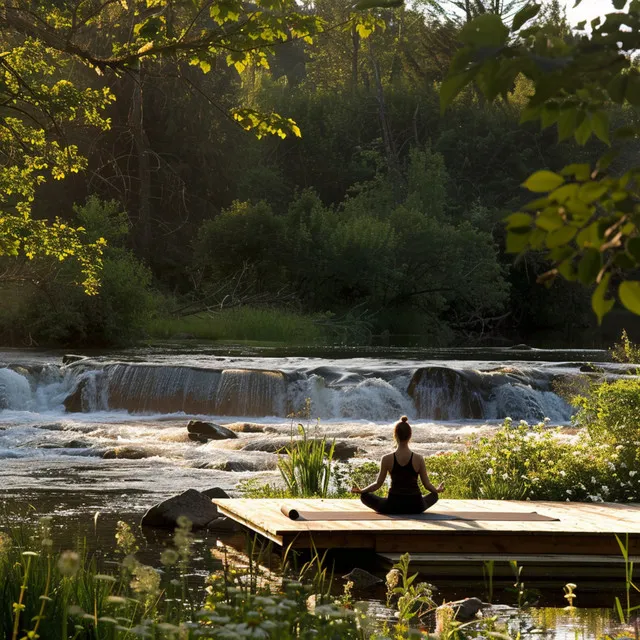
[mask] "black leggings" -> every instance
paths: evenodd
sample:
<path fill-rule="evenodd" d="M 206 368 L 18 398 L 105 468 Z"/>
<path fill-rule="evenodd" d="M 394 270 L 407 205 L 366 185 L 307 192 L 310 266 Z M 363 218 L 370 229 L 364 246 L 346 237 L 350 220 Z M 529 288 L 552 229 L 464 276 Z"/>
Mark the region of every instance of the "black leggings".
<path fill-rule="evenodd" d="M 377 512 L 383 514 L 418 514 L 423 512 L 435 504 L 438 500 L 438 493 L 429 493 L 425 495 L 406 496 L 390 494 L 388 498 L 383 498 L 378 496 L 373 493 L 361 493 L 361 500 L 363 504 Z"/>

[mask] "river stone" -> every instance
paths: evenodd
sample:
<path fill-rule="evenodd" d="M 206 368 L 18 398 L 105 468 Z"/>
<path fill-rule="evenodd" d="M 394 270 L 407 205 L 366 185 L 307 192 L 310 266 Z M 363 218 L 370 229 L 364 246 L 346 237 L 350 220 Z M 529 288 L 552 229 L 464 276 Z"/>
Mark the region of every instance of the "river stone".
<path fill-rule="evenodd" d="M 349 573 L 343 576 L 343 579 L 351 581 L 356 589 L 366 589 L 377 585 L 383 583 L 383 580 L 367 571 L 356 567 Z"/>
<path fill-rule="evenodd" d="M 218 517 L 217 509 L 209 497 L 194 489 L 189 489 L 181 494 L 174 496 L 151 507 L 142 518 L 140 526 L 162 528 L 175 528 L 178 520 L 181 516 L 188 518 L 194 528 L 202 528 L 206 526 Z"/>
<path fill-rule="evenodd" d="M 221 516 L 215 519 L 210 522 L 206 525 L 207 530 L 216 533 L 231 533 L 236 532 L 241 530 L 240 525 L 231 518 Z"/>
<path fill-rule="evenodd" d="M 259 470 L 254 463 L 247 461 L 247 462 L 236 460 L 228 460 L 220 464 L 216 464 L 213 468 L 223 471 L 232 472 L 258 471 Z"/>
<path fill-rule="evenodd" d="M 491 606 L 483 602 L 478 597 L 472 597 L 447 603 L 449 607 L 453 608 L 456 620 L 460 622 L 468 622 L 474 619 L 479 611 L 484 607 Z"/>
<path fill-rule="evenodd" d="M 63 402 L 66 412 L 71 413 L 79 413 L 83 412 L 82 392 L 86 384 L 86 380 L 81 380 L 73 391 L 67 396 Z"/>
<path fill-rule="evenodd" d="M 63 355 L 62 360 L 63 365 L 64 365 L 83 360 L 87 357 L 85 356 L 73 354 L 67 354 Z"/>
<path fill-rule="evenodd" d="M 124 446 L 126 447 L 120 447 L 109 449 L 102 454 L 102 459 L 122 459 L 137 460 L 149 457 L 149 455 L 145 450 L 137 448 Z"/>
<path fill-rule="evenodd" d="M 225 427 L 235 432 L 250 433 L 260 433 L 264 432 L 265 426 L 261 424 L 256 423 L 244 422 L 238 422 L 234 423 L 228 424 Z"/>
<path fill-rule="evenodd" d="M 291 446 L 291 438 L 279 437 L 281 438 L 268 438 L 252 440 L 243 447 L 243 451 L 259 451 L 271 453 L 285 453 L 285 449 Z M 337 441 L 335 445 L 333 457 L 334 460 L 344 461 L 354 457 L 357 453 L 357 446 L 343 441 Z M 328 452 L 331 446 L 331 441 L 325 441 L 325 450 Z M 297 440 L 298 439 L 294 439 L 294 444 Z"/>
<path fill-rule="evenodd" d="M 225 427 L 213 423 L 196 420 L 190 420 L 187 426 L 188 434 L 190 439 L 196 441 L 205 443 L 211 440 L 217 440 L 237 438 L 238 437 L 236 433 Z"/>
<path fill-rule="evenodd" d="M 229 499 L 230 497 L 224 490 L 218 487 L 213 487 L 203 491 L 201 493 L 206 496 L 212 499 L 214 498 L 219 499 Z"/>

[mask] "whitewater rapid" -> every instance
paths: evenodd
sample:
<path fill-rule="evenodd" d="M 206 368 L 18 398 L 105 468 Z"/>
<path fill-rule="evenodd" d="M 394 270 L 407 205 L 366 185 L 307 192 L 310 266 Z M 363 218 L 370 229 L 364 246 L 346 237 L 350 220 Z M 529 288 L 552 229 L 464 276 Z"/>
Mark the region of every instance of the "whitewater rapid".
<path fill-rule="evenodd" d="M 532 361 L 500 358 L 479 360 L 457 358 L 375 357 L 331 358 L 296 356 L 152 353 L 85 358 L 63 365 L 60 358 L 38 353 L 0 352 L 0 490 L 11 493 L 46 491 L 148 496 L 150 501 L 190 488 L 221 487 L 234 493 L 245 478 L 277 479 L 277 447 L 286 442 L 300 420 L 319 435 L 347 443 L 358 452 L 350 464 L 377 459 L 393 446 L 391 424 L 405 413 L 414 425 L 414 450 L 427 455 L 460 448 L 472 436 L 493 432 L 506 416 L 533 422 L 549 417 L 553 424 L 569 425 L 572 409 L 555 391 L 556 380 L 579 375 L 585 354 L 576 352 L 576 361 Z M 251 430 L 240 430 L 236 439 L 199 443 L 188 440 L 186 425 L 192 417 L 223 424 L 250 422 Z M 310 402 L 310 419 L 292 416 Z M 613 365 L 606 364 L 610 375 L 625 375 Z"/>

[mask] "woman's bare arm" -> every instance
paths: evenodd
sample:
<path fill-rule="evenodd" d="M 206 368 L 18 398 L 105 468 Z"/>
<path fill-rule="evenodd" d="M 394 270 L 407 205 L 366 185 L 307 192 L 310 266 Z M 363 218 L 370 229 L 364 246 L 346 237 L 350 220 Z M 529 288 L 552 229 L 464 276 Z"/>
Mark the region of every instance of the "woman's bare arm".
<path fill-rule="evenodd" d="M 421 456 L 421 462 L 419 472 L 420 478 L 422 483 L 426 490 L 432 493 L 439 493 L 444 491 L 444 483 L 440 483 L 439 487 L 436 487 L 430 482 L 426 468 L 424 457 Z"/>
<path fill-rule="evenodd" d="M 389 471 L 388 466 L 387 460 L 387 456 L 382 458 L 380 466 L 380 471 L 377 480 L 373 483 L 366 487 L 362 489 L 357 487 L 353 487 L 351 491 L 353 493 L 369 493 L 374 492 L 380 488 L 383 484 Z"/>

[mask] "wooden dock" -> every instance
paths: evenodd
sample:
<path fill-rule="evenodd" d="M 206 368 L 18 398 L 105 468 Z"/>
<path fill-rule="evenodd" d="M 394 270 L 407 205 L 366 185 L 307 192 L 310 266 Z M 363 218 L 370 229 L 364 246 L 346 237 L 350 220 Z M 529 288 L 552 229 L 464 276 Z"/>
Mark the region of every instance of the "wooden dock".
<path fill-rule="evenodd" d="M 429 558 L 452 561 L 456 557 L 473 558 L 478 561 L 540 557 L 546 564 L 561 560 L 583 562 L 587 556 L 598 562 L 620 562 L 621 552 L 615 536 L 628 537 L 629 555 L 640 556 L 640 504 L 499 501 L 483 500 L 440 500 L 432 510 L 420 516 L 390 516 L 381 518 L 369 510 L 357 500 L 215 499 L 219 512 L 236 521 L 248 530 L 259 534 L 282 548 L 353 549 L 374 551 L 390 563 L 403 553 L 408 552 L 426 562 Z M 299 510 L 301 518 L 297 520 L 289 519 L 282 511 L 283 506 Z"/>

